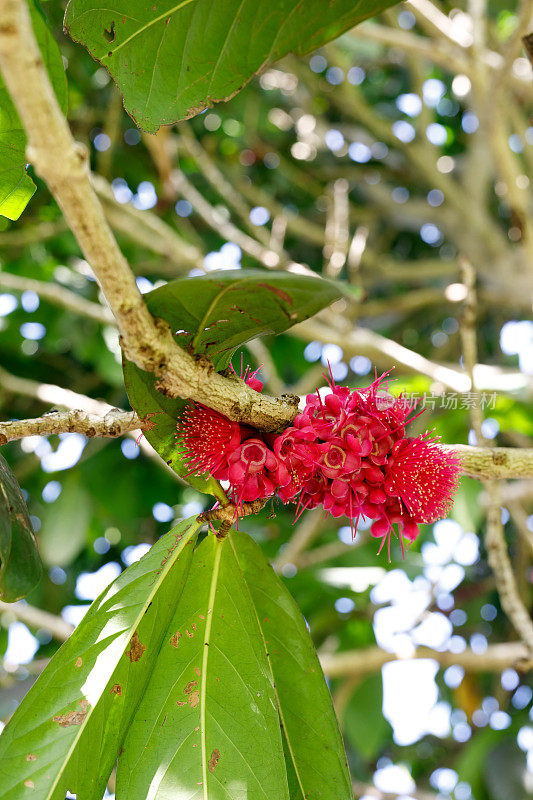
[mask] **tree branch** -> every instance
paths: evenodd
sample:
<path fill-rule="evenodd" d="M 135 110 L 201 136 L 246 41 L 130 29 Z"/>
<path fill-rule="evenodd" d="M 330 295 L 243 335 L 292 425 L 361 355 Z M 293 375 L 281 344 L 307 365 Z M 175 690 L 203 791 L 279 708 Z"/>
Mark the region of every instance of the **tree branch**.
<path fill-rule="evenodd" d="M 92 173 L 90 177 L 92 185 L 103 204 L 105 216 L 112 227 L 147 249 L 160 255 L 169 260 L 174 268 L 174 272 L 181 272 L 186 271 L 193 267 L 202 268 L 204 254 L 199 248 L 182 238 L 173 228 L 154 213 L 147 210 L 136 209 L 131 202 L 125 203 L 120 203 L 116 200 L 111 186 L 102 176 Z"/>
<path fill-rule="evenodd" d="M 0 269 L 0 287 L 17 291 L 33 291 L 42 298 L 53 304 L 67 309 L 72 312 L 105 324 L 115 324 L 114 316 L 108 309 L 52 282 L 47 282 L 8 273 Z"/>
<path fill-rule="evenodd" d="M 122 411 L 118 409 L 111 409 L 103 417 L 80 410 L 64 411 L 53 411 L 37 418 L 4 422 L 0 422 L 0 446 L 27 436 L 36 435 L 44 436 L 68 432 L 76 432 L 89 437 L 96 437 L 115 438 L 132 431 L 142 429 L 143 422 L 134 411 Z"/>
<path fill-rule="evenodd" d="M 52 406 L 58 406 L 104 420 L 111 412 L 127 415 L 133 413 L 115 409 L 107 403 L 52 384 L 44 384 L 28 379 L 15 376 L 0 368 L 0 390 L 29 397 Z M 139 447 L 148 457 L 154 460 L 178 481 L 182 480 L 155 451 L 143 436 L 139 441 Z M 134 439 L 138 439 L 139 424 L 136 430 L 130 431 L 127 435 Z M 17 431 L 22 432 L 24 423 L 29 421 L 19 421 Z M 54 433 L 68 432 L 67 430 L 60 431 L 56 420 Z M 32 435 L 33 431 L 29 429 L 23 436 Z M 49 416 L 45 414 L 43 420 Z M 45 435 L 41 429 L 40 434 Z"/>
<path fill-rule="evenodd" d="M 54 638 L 62 642 L 67 640 L 74 629 L 70 623 L 66 622 L 60 617 L 23 602 L 7 603 L 0 601 L 0 611 L 22 622 L 35 629 L 45 629 L 49 631 Z"/>
<path fill-rule="evenodd" d="M 311 319 L 300 323 L 289 330 L 289 334 L 308 342 L 315 341 L 337 344 L 342 348 L 346 359 L 359 355 L 367 355 L 379 368 L 386 369 L 396 366 L 401 373 L 425 375 L 454 392 L 471 392 L 471 382 L 469 376 L 455 367 L 434 362 L 396 342 L 366 328 L 355 328 L 344 319 L 344 330 L 337 327 L 338 320 L 327 312 L 322 312 Z M 509 391 L 531 387 L 532 383 L 531 378 L 517 371 L 501 369 L 485 365 L 477 364 L 475 368 L 476 382 L 479 389 L 485 391 Z"/>
<path fill-rule="evenodd" d="M 460 653 L 433 650 L 427 647 L 418 647 L 410 658 L 435 660 L 443 667 L 454 665 L 462 666 L 467 672 L 500 671 L 509 667 L 524 670 L 531 668 L 531 662 L 528 658 L 528 649 L 521 641 L 489 645 L 485 653 L 477 653 L 468 648 Z M 346 675 L 364 675 L 378 671 L 385 664 L 399 659 L 395 653 L 385 651 L 376 646 L 362 649 L 344 651 L 333 654 L 325 653 L 320 656 L 321 665 L 326 675 L 331 679 Z"/>
<path fill-rule="evenodd" d="M 296 412 L 295 403 L 289 399 L 277 399 L 261 395 L 249 388 L 243 381 L 228 379 L 214 372 L 212 364 L 206 359 L 197 359 L 175 344 L 169 324 L 151 316 L 137 288 L 134 277 L 112 234 L 89 178 L 87 151 L 81 144 L 75 143 L 54 95 L 32 28 L 28 10 L 23 0 L 0 0 L 0 65 L 5 81 L 28 135 L 28 157 L 39 175 L 47 184 L 61 208 L 87 260 L 91 266 L 118 324 L 125 353 L 140 368 L 154 373 L 158 379 L 157 387 L 168 396 L 190 398 L 207 405 L 231 418 L 264 430 L 276 430 L 291 422 Z"/>

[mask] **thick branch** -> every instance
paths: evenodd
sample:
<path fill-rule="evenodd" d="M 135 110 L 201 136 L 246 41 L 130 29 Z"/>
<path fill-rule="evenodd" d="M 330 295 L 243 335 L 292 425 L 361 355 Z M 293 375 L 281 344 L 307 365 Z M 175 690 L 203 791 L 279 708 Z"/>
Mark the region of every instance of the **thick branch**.
<path fill-rule="evenodd" d="M 32 435 L 49 435 L 75 431 L 88 437 L 96 437 L 115 438 L 135 430 L 142 428 L 142 421 L 134 411 L 122 411 L 118 409 L 111 409 L 104 417 L 81 410 L 63 411 L 53 411 L 37 418 L 4 422 L 0 422 L 0 445 Z"/>
<path fill-rule="evenodd" d="M 492 448 L 476 447 L 465 445 L 443 445 L 447 449 L 453 449 L 461 455 L 463 473 L 476 478 L 524 478 L 533 476 L 533 450 L 529 449 L 509 448 Z"/>
<path fill-rule="evenodd" d="M 229 417 L 265 430 L 274 430 L 291 421 L 295 413 L 294 403 L 289 400 L 279 400 L 259 395 L 241 381 L 230 380 L 216 374 L 209 362 L 197 360 L 175 343 L 168 324 L 151 316 L 137 288 L 134 277 L 112 234 L 89 178 L 87 150 L 73 140 L 66 121 L 61 112 L 46 72 L 32 29 L 28 10 L 23 0 L 0 0 L 0 66 L 6 83 L 28 135 L 28 156 L 40 177 L 46 182 L 61 208 L 87 260 L 90 264 L 115 317 L 122 336 L 122 345 L 128 357 L 141 368 L 154 373 L 159 380 L 158 388 L 169 396 L 191 398 L 210 406 Z"/>

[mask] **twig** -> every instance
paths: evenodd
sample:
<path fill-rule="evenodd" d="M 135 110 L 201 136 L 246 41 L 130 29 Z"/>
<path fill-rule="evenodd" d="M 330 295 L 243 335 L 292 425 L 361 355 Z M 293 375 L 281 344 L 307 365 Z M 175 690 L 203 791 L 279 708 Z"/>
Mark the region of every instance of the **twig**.
<path fill-rule="evenodd" d="M 33 291 L 51 303 L 64 308 L 72 312 L 105 324 L 115 324 L 115 319 L 109 309 L 85 298 L 57 284 L 11 274 L 0 269 L 0 287 L 17 291 Z"/>
<path fill-rule="evenodd" d="M 188 200 L 207 225 L 227 239 L 236 243 L 241 249 L 266 267 L 271 269 L 283 266 L 283 262 L 278 254 L 239 229 L 207 201 L 193 185 L 183 173 L 175 170 L 172 177 L 177 190 Z"/>
<path fill-rule="evenodd" d="M 414 13 L 423 28 L 431 34 L 436 34 L 438 38 L 444 38 L 454 45 L 464 48 L 468 48 L 471 44 L 471 40 L 468 32 L 464 31 L 462 26 L 455 25 L 451 19 L 429 0 L 408 0 L 408 7 L 412 8 Z"/>
<path fill-rule="evenodd" d="M 466 73 L 468 69 L 468 62 L 457 49 L 446 41 L 436 42 L 410 32 L 402 30 L 396 30 L 371 22 L 367 22 L 353 29 L 349 35 L 377 42 L 386 46 L 396 48 L 401 51 L 410 53 L 439 65 L 453 73 Z"/>
<path fill-rule="evenodd" d="M 62 641 L 66 641 L 70 636 L 74 628 L 71 624 L 65 621 L 60 617 L 52 614 L 41 609 L 23 602 L 7 603 L 0 601 L 0 611 L 7 615 L 22 622 L 35 629 L 44 629 L 49 631 L 55 639 Z"/>
<path fill-rule="evenodd" d="M 253 356 L 256 361 L 257 366 L 262 368 L 261 373 L 265 381 L 265 385 L 270 392 L 275 395 L 283 394 L 287 390 L 279 374 L 273 359 L 269 350 L 262 340 L 258 338 L 246 343 L 246 347 Z M 293 394 L 298 394 L 298 392 L 293 392 Z"/>
<path fill-rule="evenodd" d="M 312 319 L 300 323 L 289 330 L 289 334 L 308 342 L 315 341 L 338 344 L 342 349 L 346 359 L 359 355 L 364 355 L 370 358 L 379 368 L 386 369 L 397 367 L 399 372 L 407 374 L 420 374 L 425 375 L 454 392 L 471 392 L 471 380 L 465 373 L 455 367 L 436 363 L 396 342 L 368 329 L 356 328 L 345 321 L 345 330 L 340 330 L 333 322 L 331 315 L 322 312 Z M 530 377 L 515 371 L 489 367 L 477 364 L 475 369 L 478 388 L 484 391 L 508 391 L 531 387 L 533 383 Z"/>
<path fill-rule="evenodd" d="M 313 541 L 318 535 L 323 524 L 324 516 L 322 509 L 314 509 L 305 514 L 302 521 L 296 528 L 290 539 L 280 552 L 277 557 L 271 564 L 276 572 L 280 572 L 285 565 L 289 563 L 293 563 L 298 557 Z"/>
<path fill-rule="evenodd" d="M 76 432 L 89 437 L 98 437 L 115 438 L 132 431 L 137 431 L 143 427 L 143 422 L 134 411 L 122 411 L 118 409 L 111 409 L 103 417 L 80 410 L 64 411 L 53 411 L 37 418 L 4 422 L 0 422 L 0 446 L 27 436 L 38 435 L 44 436 L 68 432 Z"/>
<path fill-rule="evenodd" d="M 28 246 L 35 243 L 41 242 L 54 237 L 69 229 L 64 219 L 60 219 L 48 222 L 44 222 L 32 225 L 27 225 L 21 229 L 10 230 L 0 233 L 0 247 L 11 247 L 15 248 Z"/>
<path fill-rule="evenodd" d="M 326 259 L 325 272 L 328 277 L 333 279 L 339 276 L 346 261 L 349 243 L 349 202 L 348 197 L 349 185 L 347 180 L 340 178 L 334 182 L 329 192 L 329 205 L 326 226 L 326 240 L 323 252 L 324 258 Z"/>
<path fill-rule="evenodd" d="M 494 482 L 486 488 L 491 494 L 492 501 L 487 514 L 487 529 L 485 539 L 488 561 L 494 574 L 502 607 L 507 615 L 513 626 L 525 644 L 530 658 L 533 658 L 533 622 L 519 595 L 505 540 L 503 526 L 501 518 L 501 502 L 498 482 Z"/>
<path fill-rule="evenodd" d="M 490 499 L 487 515 L 487 524 L 485 538 L 485 544 L 487 551 L 487 558 L 494 575 L 501 604 L 511 623 L 527 647 L 530 658 L 533 658 L 533 623 L 520 595 L 507 547 L 501 515 L 501 485 L 496 479 L 485 480 L 485 487 Z M 460 328 L 463 347 L 463 356 L 465 368 L 470 377 L 473 389 L 475 389 L 474 370 L 477 358 L 475 271 L 465 260 L 462 264 L 463 281 L 467 289 L 464 313 Z M 476 434 L 478 444 L 488 444 L 482 432 L 483 413 L 479 405 L 475 402 L 470 409 L 472 426 Z M 492 447 L 483 448 L 491 452 Z"/>
<path fill-rule="evenodd" d="M 330 542 L 318 547 L 302 553 L 296 557 L 293 562 L 298 569 L 304 569 L 317 566 L 318 564 L 335 559 L 363 544 L 367 537 L 359 531 L 358 537 L 352 544 L 339 541 Z"/>
<path fill-rule="evenodd" d="M 132 413 L 115 409 L 107 403 L 52 384 L 42 384 L 36 381 L 12 375 L 0 367 L 0 391 L 23 395 L 37 400 L 53 407 L 61 407 L 71 410 L 80 410 L 84 413 L 104 419 L 111 411 L 125 414 Z M 178 481 L 182 480 L 177 475 L 155 451 L 144 437 L 139 438 L 141 430 L 134 430 L 126 434 L 131 438 L 137 441 L 141 450 L 150 458 L 154 460 Z M 56 433 L 63 432 L 58 430 L 56 421 Z M 24 421 L 18 423 L 21 427 Z"/>
<path fill-rule="evenodd" d="M 418 647 L 408 659 L 433 659 L 443 667 L 459 665 L 469 672 L 498 672 L 510 667 L 525 671 L 531 668 L 532 662 L 526 646 L 521 641 L 489 645 L 483 654 L 467 648 L 459 653 L 439 651 L 426 647 Z M 356 674 L 363 675 L 379 671 L 384 664 L 399 660 L 397 655 L 374 646 L 362 649 L 344 651 L 333 654 L 325 653 L 319 656 L 325 674 L 330 678 Z"/>
<path fill-rule="evenodd" d="M 510 513 L 515 526 L 524 541 L 528 547 L 531 555 L 533 555 L 533 533 L 528 526 L 528 516 L 524 510 L 520 502 L 516 500 L 506 500 L 506 506 Z"/>
<path fill-rule="evenodd" d="M 351 283 L 355 284 L 360 282 L 360 275 L 359 271 L 362 259 L 366 248 L 369 235 L 369 228 L 364 225 L 360 225 L 356 230 L 351 242 L 348 252 L 347 258 L 348 276 Z"/>
<path fill-rule="evenodd" d="M 204 512 L 197 517 L 197 522 L 207 522 L 220 521 L 220 525 L 216 533 L 217 538 L 222 539 L 228 534 L 232 526 L 237 520 L 246 516 L 259 513 L 267 503 L 270 498 L 265 498 L 249 502 L 243 502 L 238 505 L 230 502 L 216 508 Z"/>
<path fill-rule="evenodd" d="M 79 409 L 89 414 L 105 416 L 113 407 L 106 403 L 62 387 L 15 376 L 0 367 L 0 390 L 15 394 L 20 394 L 37 400 L 52 407 L 59 406 L 72 410 Z"/>
<path fill-rule="evenodd" d="M 176 344 L 168 324 L 151 316 L 137 288 L 134 277 L 111 232 L 89 179 L 87 150 L 73 140 L 52 88 L 34 36 L 28 10 L 23 0 L 1 0 L 0 45 L 0 65 L 5 81 L 28 135 L 28 156 L 38 175 L 44 179 L 59 204 L 89 263 L 115 316 L 122 338 L 122 346 L 127 356 L 140 368 L 154 373 L 158 379 L 157 388 L 168 396 L 190 398 L 207 405 L 231 418 L 265 430 L 276 430 L 292 420 L 296 412 L 296 405 L 289 399 L 276 399 L 261 395 L 251 389 L 241 380 L 232 380 L 214 372 L 212 364 L 206 359 L 196 359 Z"/>
<path fill-rule="evenodd" d="M 173 228 L 151 211 L 136 209 L 131 202 L 125 203 L 120 203 L 115 199 L 112 188 L 103 177 L 92 173 L 90 177 L 92 185 L 103 203 L 104 212 L 108 221 L 115 230 L 122 233 L 150 251 L 160 254 L 170 261 L 179 272 L 189 270 L 192 266 L 202 269 L 203 259 L 203 253 L 199 248 L 182 238 Z"/>
<path fill-rule="evenodd" d="M 236 188 L 234 184 L 227 180 L 225 176 L 218 167 L 195 136 L 191 126 L 186 122 L 181 122 L 179 127 L 180 141 L 188 152 L 194 159 L 198 168 L 211 185 L 227 204 L 237 215 L 252 237 L 260 242 L 264 247 L 269 248 L 269 234 L 265 228 L 252 225 L 250 221 L 250 207 Z"/>

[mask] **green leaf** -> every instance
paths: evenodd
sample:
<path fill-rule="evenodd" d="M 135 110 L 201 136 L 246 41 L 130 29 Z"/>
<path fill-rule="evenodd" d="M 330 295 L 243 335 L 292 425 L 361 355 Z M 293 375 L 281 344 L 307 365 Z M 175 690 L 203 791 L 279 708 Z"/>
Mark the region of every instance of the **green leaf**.
<path fill-rule="evenodd" d="M 331 0 L 327 3 L 319 0 L 218 0 L 215 9 L 212 0 L 168 0 L 152 5 L 139 0 L 113 0 L 102 7 L 100 0 L 70 0 L 65 17 L 65 27 L 73 39 L 85 45 L 93 57 L 106 66 L 124 95 L 126 109 L 141 128 L 154 133 L 159 126 L 193 116 L 215 103 L 231 98 L 263 67 L 291 52 L 300 55 L 314 50 L 363 20 L 394 4 L 394 0 Z"/>
<path fill-rule="evenodd" d="M 269 272 L 257 270 L 213 272 L 201 277 L 174 280 L 144 296 L 151 313 L 166 320 L 178 334 L 177 340 L 184 348 L 191 348 L 194 353 L 207 355 L 212 359 L 217 370 L 227 367 L 237 347 L 263 334 L 278 334 L 312 316 L 342 295 L 343 291 L 340 285 L 316 276 L 299 275 L 283 272 Z"/>
<path fill-rule="evenodd" d="M 349 800 L 353 795 L 344 749 L 330 695 L 314 648 L 301 613 L 293 598 L 267 562 L 260 547 L 246 534 L 239 533 L 230 535 L 229 540 L 238 561 L 252 598 L 271 667 L 290 766 L 289 774 L 293 775 L 292 783 L 291 800 Z"/>
<path fill-rule="evenodd" d="M 13 473 L 4 458 L 0 455 L 0 599 L 6 602 L 13 602 L 24 597 L 38 584 L 42 575 L 42 568 L 28 511 L 21 490 Z"/>
<path fill-rule="evenodd" d="M 364 679 L 355 689 L 345 709 L 343 721 L 346 738 L 355 751 L 368 761 L 374 760 L 379 754 L 384 745 L 390 741 L 391 735 L 390 725 L 381 712 L 383 701 L 383 684 L 381 675 L 379 672 Z"/>
<path fill-rule="evenodd" d="M 210 534 L 196 550 L 186 589 L 166 633 L 156 667 L 130 727 L 117 768 L 117 796 L 133 800 L 161 800 L 169 798 L 190 798 L 196 800 L 289 800 L 274 688 L 258 623 L 249 592 L 229 537 L 220 541 Z"/>
<path fill-rule="evenodd" d="M 171 326 L 179 344 L 197 354 L 204 354 L 212 359 L 217 370 L 227 367 L 236 348 L 249 340 L 266 333 L 281 333 L 296 323 L 308 318 L 340 296 L 342 292 L 338 285 L 318 277 L 293 275 L 285 273 L 249 270 L 245 271 L 223 271 L 196 278 L 177 279 L 143 296 L 151 313 L 166 320 Z M 156 451 L 176 473 L 183 477 L 187 472 L 187 465 L 183 462 L 176 444 L 176 425 L 185 405 L 183 400 L 169 399 L 156 390 L 154 374 L 143 371 L 124 359 L 124 380 L 130 403 L 141 417 L 151 414 L 152 430 L 145 430 L 145 436 Z M 198 490 L 221 497 L 218 481 L 192 476 L 186 479 Z"/>
<path fill-rule="evenodd" d="M 149 678 L 158 655 L 164 633 L 185 585 L 192 557 L 193 547 L 199 524 L 189 518 L 159 540 L 145 556 L 122 573 L 97 599 L 69 640 L 60 648 L 15 713 L 0 737 L 0 782 L 3 800 L 21 800 L 31 794 L 32 800 L 64 800 L 67 790 L 86 800 L 100 800 L 136 706 Z"/>
<path fill-rule="evenodd" d="M 92 501 L 80 478 L 79 473 L 75 471 L 68 474 L 63 482 L 61 494 L 54 503 L 46 507 L 42 516 L 42 526 L 39 538 L 40 552 L 45 565 L 56 565 L 62 567 L 70 565 L 83 549 L 86 543 L 87 533 L 92 514 Z"/>
<path fill-rule="evenodd" d="M 26 161 L 25 150 L 27 141 L 24 129 L 0 74 L 0 215 L 16 221 L 36 190 L 36 186 L 26 172 Z M 66 112 L 67 102 L 67 84 L 61 54 L 48 28 L 43 14 L 37 4 L 30 2 L 29 7 L 34 31 L 42 56 L 62 110 Z"/>

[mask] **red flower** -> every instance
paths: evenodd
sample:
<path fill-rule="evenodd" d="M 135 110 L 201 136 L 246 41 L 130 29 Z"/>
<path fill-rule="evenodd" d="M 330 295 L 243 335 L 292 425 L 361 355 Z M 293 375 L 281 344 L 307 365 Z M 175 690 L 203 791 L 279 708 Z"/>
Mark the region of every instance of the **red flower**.
<path fill-rule="evenodd" d="M 228 456 L 240 444 L 242 435 L 240 425 L 230 420 L 217 412 L 198 403 L 193 403 L 186 406 L 178 425 L 178 436 L 180 440 L 180 448 L 191 473 L 209 473 L 218 479 L 228 479 Z"/>
<path fill-rule="evenodd" d="M 228 477 L 236 506 L 240 506 L 243 501 L 250 501 L 271 496 L 275 493 L 277 487 L 276 478 L 279 465 L 276 457 L 263 440 L 251 438 L 245 441 L 229 455 L 229 470 Z M 288 482 L 289 477 L 287 472 L 286 477 Z"/>
<path fill-rule="evenodd" d="M 418 537 L 418 523 L 431 523 L 448 514 L 457 485 L 461 465 L 458 454 L 443 450 L 436 439 L 425 435 L 414 438 L 405 438 L 405 427 L 412 409 L 403 396 L 396 398 L 382 388 L 386 373 L 362 391 L 337 386 L 331 378 L 329 394 L 323 398 L 318 393 L 309 395 L 303 412 L 297 415 L 292 425 L 278 435 L 266 434 L 230 421 L 216 412 L 195 404 L 186 411 L 178 428 L 191 470 L 211 472 L 215 477 L 229 481 L 231 495 L 237 507 L 243 502 L 272 496 L 276 492 L 283 502 L 293 501 L 298 494 L 297 517 L 306 509 L 321 506 L 334 517 L 349 516 L 354 532 L 361 515 L 374 520 L 371 535 L 382 538 L 381 551 L 386 541 L 389 554 L 391 534 L 399 537 L 403 547 L 403 536 L 412 541 Z M 262 383 L 241 366 L 241 375 L 251 387 L 261 391 Z"/>
<path fill-rule="evenodd" d="M 456 490 L 460 463 L 458 454 L 445 451 L 440 447 L 436 438 L 429 438 L 425 435 L 414 438 L 406 438 L 397 443 L 393 448 L 389 459 L 387 489 L 390 494 L 398 496 L 411 515 L 424 523 L 431 523 L 443 517 L 449 512 L 453 495 Z"/>

